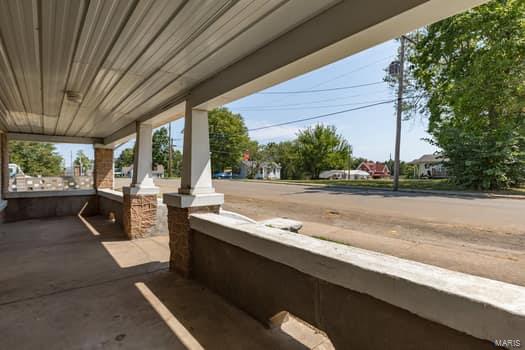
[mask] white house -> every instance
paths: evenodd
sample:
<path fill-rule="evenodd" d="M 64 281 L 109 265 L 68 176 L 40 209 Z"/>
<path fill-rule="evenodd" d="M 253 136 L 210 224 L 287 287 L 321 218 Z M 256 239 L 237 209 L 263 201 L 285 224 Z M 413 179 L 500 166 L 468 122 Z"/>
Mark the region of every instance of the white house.
<path fill-rule="evenodd" d="M 445 159 L 438 154 L 426 154 L 415 160 L 409 163 L 410 164 L 415 165 L 414 174 L 415 178 L 444 178 L 448 177 L 447 170 L 444 164 Z"/>
<path fill-rule="evenodd" d="M 369 179 L 370 175 L 368 172 L 360 170 L 328 170 L 320 173 L 319 178 L 322 179 L 329 179 L 333 180 L 344 179 L 356 180 L 361 179 Z"/>
<path fill-rule="evenodd" d="M 246 178 L 253 172 L 255 172 L 255 179 L 274 180 L 279 180 L 281 177 L 281 166 L 275 162 L 261 162 L 257 164 L 256 162 L 248 160 L 242 160 L 240 166 L 240 178 Z"/>

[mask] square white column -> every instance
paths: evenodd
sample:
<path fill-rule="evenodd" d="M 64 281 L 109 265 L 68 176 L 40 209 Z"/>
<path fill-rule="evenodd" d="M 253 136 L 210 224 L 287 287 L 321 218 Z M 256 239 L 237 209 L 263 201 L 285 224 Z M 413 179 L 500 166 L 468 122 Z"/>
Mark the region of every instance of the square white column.
<path fill-rule="evenodd" d="M 208 112 L 205 110 L 193 109 L 188 103 L 186 105 L 184 132 L 183 159 L 182 167 L 181 186 L 177 194 L 164 194 L 164 201 L 166 204 L 181 208 L 214 205 L 221 205 L 224 201 L 224 194 L 216 193 L 212 184 L 210 150 L 209 141 Z"/>
<path fill-rule="evenodd" d="M 129 188 L 124 188 L 125 192 L 132 194 L 142 195 L 155 194 L 159 193 L 159 188 L 155 186 L 152 174 L 152 134 L 153 128 L 151 124 L 141 123 L 137 123 L 137 132 L 134 158 L 133 175 L 132 182 Z"/>
<path fill-rule="evenodd" d="M 212 185 L 211 172 L 208 119 L 208 111 L 193 109 L 187 105 L 186 112 L 184 130 L 183 161 L 181 184 L 179 191 L 182 194 L 192 195 L 214 193 L 214 189 Z"/>

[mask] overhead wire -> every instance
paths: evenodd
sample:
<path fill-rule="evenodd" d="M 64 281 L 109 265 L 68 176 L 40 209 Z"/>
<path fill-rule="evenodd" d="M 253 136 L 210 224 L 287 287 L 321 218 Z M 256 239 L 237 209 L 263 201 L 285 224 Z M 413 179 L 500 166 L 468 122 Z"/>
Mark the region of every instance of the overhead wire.
<path fill-rule="evenodd" d="M 256 131 L 276 127 L 307 121 L 319 119 L 331 116 L 343 114 L 348 112 L 360 110 L 370 108 L 381 105 L 395 102 L 397 99 L 388 100 L 379 102 L 357 107 L 343 110 L 324 114 L 305 118 L 297 119 L 275 124 L 254 128 L 247 130 L 250 131 Z M 405 97 L 402 99 L 415 98 L 420 96 L 410 96 L 409 97 Z"/>
<path fill-rule="evenodd" d="M 381 94 L 385 92 L 384 90 L 379 90 L 375 91 L 373 90 L 366 93 L 366 94 L 362 93 L 350 95 L 340 96 L 331 98 L 309 101 L 305 101 L 294 103 L 283 104 L 277 105 L 271 105 L 267 104 L 263 105 L 251 105 L 235 108 L 232 110 L 239 111 L 248 111 L 257 109 L 268 108 L 292 107 L 295 106 L 303 106 L 307 107 L 307 105 L 326 102 L 351 99 L 351 98 L 365 96 L 374 96 L 378 94 Z"/>
<path fill-rule="evenodd" d="M 297 110 L 310 109 L 331 108 L 349 106 L 356 106 L 364 104 L 374 103 L 384 101 L 384 99 L 380 99 L 382 100 L 370 100 L 366 101 L 349 103 L 339 104 L 328 105 L 314 106 L 289 107 L 283 108 L 262 108 L 256 109 L 258 108 L 251 109 L 248 111 L 276 111 Z"/>
<path fill-rule="evenodd" d="M 288 91 L 279 91 L 259 92 L 258 94 L 270 95 L 287 94 L 297 94 L 312 93 L 325 92 L 343 90 L 348 89 L 352 89 L 356 88 L 369 86 L 376 85 L 384 83 L 384 81 L 378 81 L 376 82 L 366 83 L 355 85 L 338 87 L 323 89 L 302 90 Z"/>
<path fill-rule="evenodd" d="M 363 70 L 378 63 L 382 62 L 391 58 L 395 56 L 396 55 L 390 55 L 383 57 L 380 59 L 366 64 L 346 72 L 330 78 L 326 80 L 310 86 L 309 89 L 324 85 L 325 84 L 332 81 L 337 80 L 343 77 Z M 285 98 L 282 98 L 278 99 L 272 101 L 275 102 L 281 101 Z"/>

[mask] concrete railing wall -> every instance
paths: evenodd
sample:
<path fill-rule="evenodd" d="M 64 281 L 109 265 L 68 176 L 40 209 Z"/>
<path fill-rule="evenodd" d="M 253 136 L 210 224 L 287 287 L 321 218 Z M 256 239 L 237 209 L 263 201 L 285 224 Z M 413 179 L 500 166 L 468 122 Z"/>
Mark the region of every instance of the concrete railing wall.
<path fill-rule="evenodd" d="M 123 196 L 122 192 L 106 189 L 100 189 L 97 191 L 98 197 L 98 206 L 99 214 L 103 215 L 104 217 L 108 218 L 112 215 L 117 223 L 122 226 L 123 224 Z"/>
<path fill-rule="evenodd" d="M 85 216 L 97 215 L 98 207 L 97 198 L 95 190 L 76 190 L 74 191 L 53 191 L 31 192 L 22 192 L 6 193 L 7 205 L 5 209 L 4 220 L 8 222 L 13 221 L 51 217 L 77 215 L 81 214 Z"/>
<path fill-rule="evenodd" d="M 475 350 L 496 348 L 494 341 L 511 339 L 518 340 L 525 335 L 525 288 L 351 247 L 212 214 L 195 214 L 189 219 L 192 230 L 192 273 L 195 278 L 262 322 L 266 322 L 278 312 L 287 311 L 327 333 L 337 349 L 470 349 Z"/>
<path fill-rule="evenodd" d="M 64 216 L 75 216 L 81 214 L 84 216 L 91 216 L 99 214 L 105 216 L 106 218 L 113 217 L 118 224 L 123 226 L 123 193 L 108 189 L 101 189 L 97 190 L 92 189 L 88 190 L 52 191 L 8 192 L 6 195 L 7 205 L 2 214 L 1 221 L 9 222 L 30 219 Z M 166 205 L 159 199 L 157 204 L 155 221 L 149 234 L 154 235 L 168 235 L 168 231 L 167 218 L 168 214 Z"/>
<path fill-rule="evenodd" d="M 35 177 L 17 176 L 9 178 L 9 191 L 14 192 L 59 191 L 70 191 L 92 189 L 94 188 L 94 183 L 93 176 L 61 176 Z"/>

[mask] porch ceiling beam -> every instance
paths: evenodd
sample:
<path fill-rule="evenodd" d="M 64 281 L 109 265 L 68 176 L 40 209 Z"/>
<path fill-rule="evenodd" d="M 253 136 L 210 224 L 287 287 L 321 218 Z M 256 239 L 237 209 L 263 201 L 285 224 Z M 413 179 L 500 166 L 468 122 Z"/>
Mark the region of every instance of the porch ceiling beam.
<path fill-rule="evenodd" d="M 84 144 L 99 144 L 103 142 L 102 138 L 79 137 L 71 136 L 59 136 L 39 134 L 17 133 L 7 133 L 7 139 L 10 140 L 27 141 L 42 142 L 61 143 Z"/>
<path fill-rule="evenodd" d="M 135 135 L 136 131 L 136 123 L 137 122 L 133 121 L 109 136 L 103 139 L 103 144 L 109 146 L 115 146 L 124 143 L 128 141 Z"/>
<path fill-rule="evenodd" d="M 487 2 L 487 0 L 362 0 L 345 0 L 267 44 L 260 49 L 233 64 L 191 90 L 190 103 L 197 108 L 210 109 L 233 101 L 331 63 L 421 27 Z"/>
<path fill-rule="evenodd" d="M 142 122 L 149 121 L 155 127 L 184 116 L 184 102 L 187 101 L 196 108 L 210 110 L 316 69 L 416 29 L 473 7 L 483 4 L 488 0 L 361 0 L 342 0 L 341 2 L 282 35 L 254 52 L 220 71 L 209 79 L 205 80 L 187 92 L 179 94 L 137 120 Z M 129 140 L 135 133 L 135 123 L 132 122 L 104 139 L 104 145 L 115 145 Z"/>
<path fill-rule="evenodd" d="M 138 122 L 146 122 L 150 124 L 155 128 L 174 120 L 184 117 L 186 96 L 182 96 L 168 105 L 163 107 L 163 110 L 145 115 L 137 119 Z M 136 133 L 136 120 L 128 124 L 114 133 L 104 138 L 103 143 L 109 146 L 115 146 L 128 141 L 134 137 Z"/>

